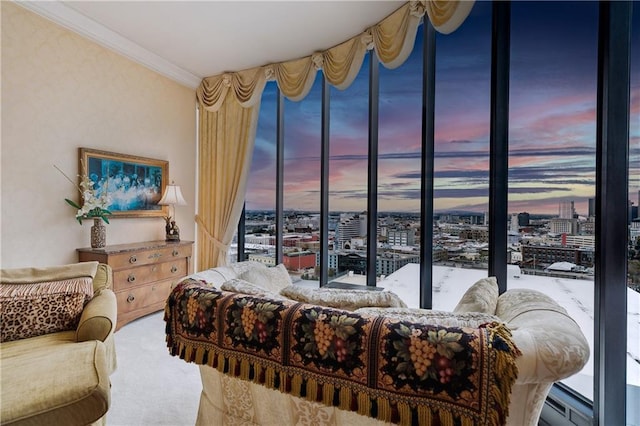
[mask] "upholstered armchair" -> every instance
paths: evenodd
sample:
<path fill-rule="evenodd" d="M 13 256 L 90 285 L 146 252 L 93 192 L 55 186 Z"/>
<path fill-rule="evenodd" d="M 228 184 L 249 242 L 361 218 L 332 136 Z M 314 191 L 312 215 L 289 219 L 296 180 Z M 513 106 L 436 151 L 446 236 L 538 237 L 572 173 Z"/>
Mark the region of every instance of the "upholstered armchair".
<path fill-rule="evenodd" d="M 1 400 L 0 423 L 10 425 L 37 425 L 48 424 L 73 425 L 106 424 L 106 416 L 110 403 L 110 374 L 117 368 L 113 335 L 116 322 L 116 297 L 111 289 L 112 275 L 110 267 L 96 262 L 87 262 L 46 268 L 5 269 L 1 271 L 0 304 L 2 319 L 0 351 L 1 386 Z"/>

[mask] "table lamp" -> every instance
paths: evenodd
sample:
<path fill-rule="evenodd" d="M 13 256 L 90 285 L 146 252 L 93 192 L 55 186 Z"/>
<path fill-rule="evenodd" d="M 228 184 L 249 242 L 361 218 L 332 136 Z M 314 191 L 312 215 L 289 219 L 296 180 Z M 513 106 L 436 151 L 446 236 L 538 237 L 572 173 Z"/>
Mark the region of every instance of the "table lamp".
<path fill-rule="evenodd" d="M 182 194 L 180 186 L 176 185 L 173 180 L 172 183 L 166 186 L 165 190 L 161 199 L 158 203 L 160 205 L 166 205 L 170 206 L 169 216 L 165 217 L 166 225 L 165 227 L 166 231 L 166 241 L 180 241 L 179 229 L 175 221 L 175 205 L 187 205 Z M 173 206 L 173 216 L 171 213 L 171 209 Z"/>

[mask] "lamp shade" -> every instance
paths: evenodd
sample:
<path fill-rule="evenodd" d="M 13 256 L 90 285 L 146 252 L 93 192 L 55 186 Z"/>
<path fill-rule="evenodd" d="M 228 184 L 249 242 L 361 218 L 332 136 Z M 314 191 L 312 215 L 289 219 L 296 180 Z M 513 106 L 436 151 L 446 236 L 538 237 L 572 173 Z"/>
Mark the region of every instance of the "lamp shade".
<path fill-rule="evenodd" d="M 158 203 L 160 205 L 185 205 L 187 204 L 182 194 L 180 186 L 176 185 L 173 181 L 172 183 L 167 185 L 161 199 Z"/>

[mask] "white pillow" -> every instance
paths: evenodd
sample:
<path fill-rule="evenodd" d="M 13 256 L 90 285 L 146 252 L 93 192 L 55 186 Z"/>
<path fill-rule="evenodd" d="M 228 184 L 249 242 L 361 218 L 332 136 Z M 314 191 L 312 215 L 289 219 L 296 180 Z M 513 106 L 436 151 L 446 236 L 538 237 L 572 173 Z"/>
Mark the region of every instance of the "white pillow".
<path fill-rule="evenodd" d="M 330 288 L 308 288 L 295 285 L 291 285 L 280 292 L 281 295 L 294 300 L 302 302 L 352 311 L 359 308 L 366 307 L 406 307 L 406 305 L 395 293 L 388 291 L 356 290 L 350 290 Z"/>
<path fill-rule="evenodd" d="M 495 277 L 488 277 L 479 280 L 468 289 L 454 309 L 453 313 L 474 312 L 478 312 L 490 314 L 495 314 L 499 294 L 497 281 Z"/>
<path fill-rule="evenodd" d="M 282 299 L 282 296 L 269 290 L 239 278 L 234 278 L 225 282 L 224 282 L 220 288 L 221 290 L 226 291 L 245 294 L 260 297 L 266 297 L 271 298 Z"/>
<path fill-rule="evenodd" d="M 276 293 L 288 286 L 292 285 L 292 282 L 288 272 L 283 264 L 280 264 L 274 267 L 261 269 L 250 269 L 242 273 L 239 277 L 240 278 L 251 283 Z"/>

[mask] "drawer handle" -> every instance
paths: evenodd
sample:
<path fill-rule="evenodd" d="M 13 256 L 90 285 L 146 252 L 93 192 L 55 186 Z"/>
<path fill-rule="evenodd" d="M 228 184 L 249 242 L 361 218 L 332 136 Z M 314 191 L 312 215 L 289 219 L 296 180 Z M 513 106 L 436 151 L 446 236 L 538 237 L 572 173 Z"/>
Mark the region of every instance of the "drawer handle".
<path fill-rule="evenodd" d="M 129 294 L 127 298 L 127 302 L 130 303 L 132 303 L 135 299 L 134 295 L 133 294 Z"/>
<path fill-rule="evenodd" d="M 129 263 L 133 264 L 137 262 L 137 257 L 134 255 L 130 257 L 129 262 Z"/>
<path fill-rule="evenodd" d="M 135 275 L 132 274 L 128 276 L 127 280 L 130 284 L 131 283 L 135 282 L 136 278 L 135 279 Z"/>
<path fill-rule="evenodd" d="M 148 259 L 156 259 L 162 256 L 161 253 L 156 253 L 149 255 Z"/>
<path fill-rule="evenodd" d="M 178 256 L 179 252 L 179 251 L 174 249 L 172 253 L 172 255 L 175 256 L 173 257 Z"/>
<path fill-rule="evenodd" d="M 171 272 L 172 273 L 174 273 L 178 271 L 178 268 L 174 265 L 173 267 L 172 265 Z"/>

